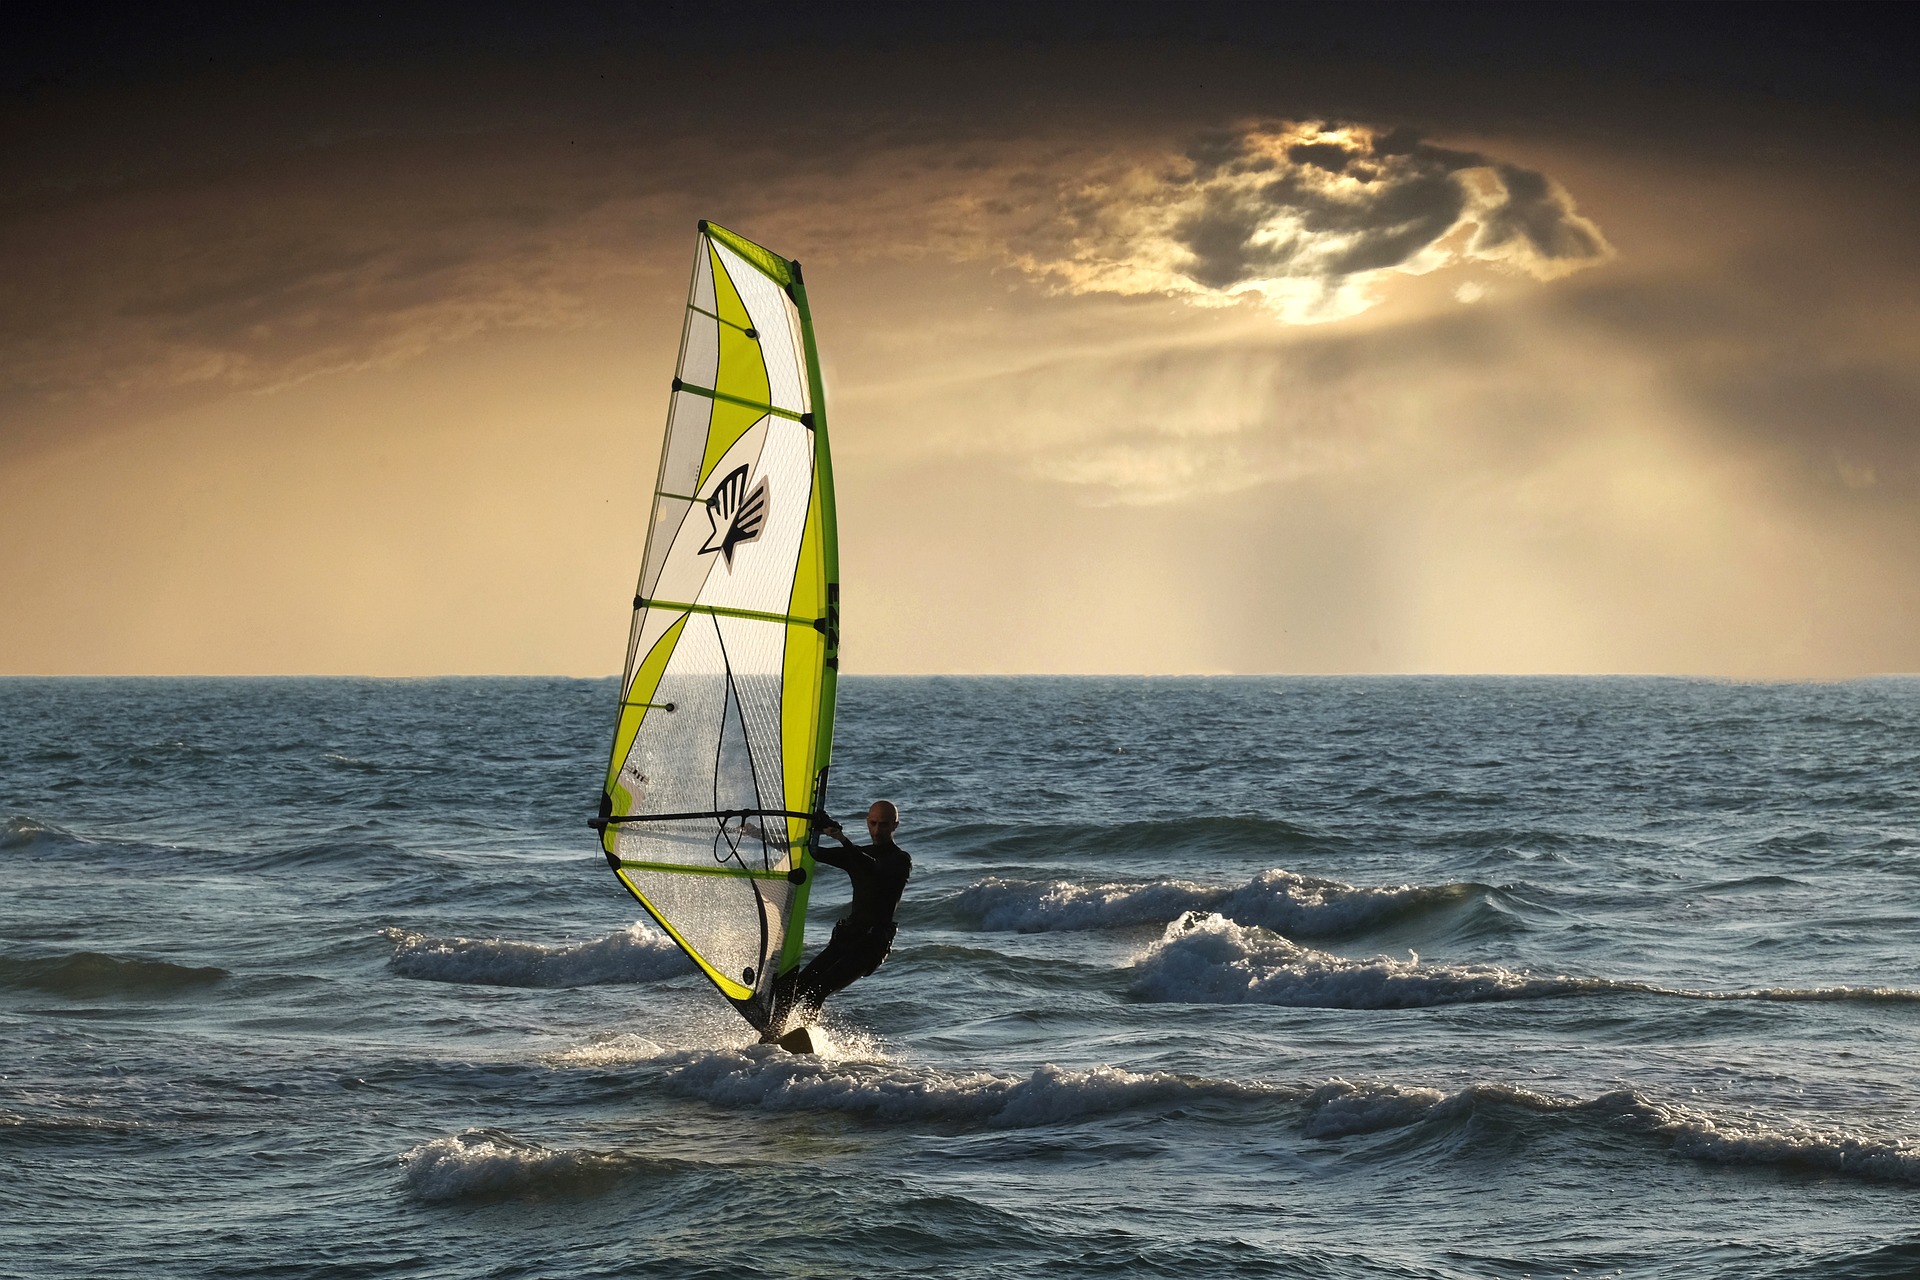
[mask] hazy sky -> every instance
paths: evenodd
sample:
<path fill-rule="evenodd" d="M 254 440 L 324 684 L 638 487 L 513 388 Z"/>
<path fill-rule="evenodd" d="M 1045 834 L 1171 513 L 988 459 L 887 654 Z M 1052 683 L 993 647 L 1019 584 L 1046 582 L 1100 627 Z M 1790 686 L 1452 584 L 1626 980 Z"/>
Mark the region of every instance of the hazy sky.
<path fill-rule="evenodd" d="M 1824 36 L 1812 11 L 1720 12 L 1715 31 L 1657 33 L 1661 11 L 1481 9 L 1297 6 L 1245 32 L 1206 7 L 1119 5 L 1105 28 L 1032 6 L 862 28 L 857 4 L 813 35 L 794 12 L 726 4 L 659 25 L 478 7 L 469 24 L 220 23 L 203 11 L 126 28 L 79 20 L 9 42 L 0 160 L 0 673 L 609 673 L 620 667 L 698 217 L 708 217 L 804 262 L 825 364 L 842 525 L 845 670 L 887 672 L 1661 672 L 1803 678 L 1920 670 L 1920 192 L 1912 90 L 1870 25 Z"/>

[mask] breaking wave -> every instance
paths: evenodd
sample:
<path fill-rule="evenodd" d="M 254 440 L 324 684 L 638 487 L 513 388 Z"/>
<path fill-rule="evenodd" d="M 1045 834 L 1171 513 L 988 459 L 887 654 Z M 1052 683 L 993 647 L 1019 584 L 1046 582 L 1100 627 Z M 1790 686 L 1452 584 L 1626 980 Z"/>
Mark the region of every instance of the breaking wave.
<path fill-rule="evenodd" d="M 1595 977 L 1543 976 L 1487 965 L 1422 963 L 1416 955 L 1405 961 L 1383 956 L 1355 960 L 1303 947 L 1266 930 L 1245 927 L 1218 914 L 1192 913 L 1173 923 L 1132 965 L 1132 990 L 1148 1000 L 1187 1003 L 1249 1003 L 1292 1007 L 1384 1009 L 1625 993 L 1703 1000 L 1837 1001 L 1917 1002 L 1920 991 L 1898 988 L 1774 988 L 1729 992 L 1698 991 Z"/>
<path fill-rule="evenodd" d="M 1507 1107 L 1544 1115 L 1590 1116 L 1624 1130 L 1663 1139 L 1679 1155 L 1713 1162 L 1809 1169 L 1879 1180 L 1920 1184 L 1920 1141 L 1865 1135 L 1840 1128 L 1770 1120 L 1748 1114 L 1728 1116 L 1650 1100 L 1627 1088 L 1586 1100 L 1556 1098 L 1509 1085 L 1479 1084 L 1449 1094 L 1437 1089 L 1381 1084 L 1362 1085 L 1336 1079 L 1314 1090 L 1304 1099 L 1306 1137 L 1329 1139 L 1462 1118 L 1483 1107 Z"/>
<path fill-rule="evenodd" d="M 382 931 L 395 944 L 389 967 L 401 976 L 432 981 L 514 987 L 551 988 L 656 981 L 692 972 L 692 964 L 670 940 L 638 923 L 629 928 L 586 943 L 552 945 L 500 939 L 440 938 L 398 929 Z"/>
<path fill-rule="evenodd" d="M 666 1052 L 652 1059 L 662 1085 L 676 1093 L 721 1107 L 786 1112 L 834 1112 L 890 1123 L 954 1125 L 965 1128 L 1016 1129 L 1071 1123 L 1120 1113 L 1183 1110 L 1219 1103 L 1225 1117 L 1245 1121 L 1248 1108 L 1276 1104 L 1301 1109 L 1300 1131 L 1308 1138 L 1328 1140 L 1467 1118 L 1480 1108 L 1503 1108 L 1533 1115 L 1588 1120 L 1662 1141 L 1681 1156 L 1722 1163 L 1812 1169 L 1871 1179 L 1920 1184 L 1920 1141 L 1744 1114 L 1721 1114 L 1655 1101 L 1627 1088 L 1588 1099 L 1554 1097 L 1510 1084 L 1482 1083 L 1455 1091 L 1383 1083 L 1357 1084 L 1338 1078 L 1315 1087 L 1203 1078 L 1163 1071 L 1137 1072 L 1108 1064 L 1078 1069 L 1048 1064 L 1028 1074 L 989 1071 L 957 1072 L 886 1060 L 828 1060 L 791 1056 L 766 1046 Z M 460 1151 L 461 1161 L 492 1169 L 483 1158 L 493 1151 Z M 572 1158 L 569 1153 L 539 1153 L 537 1160 Z"/>
<path fill-rule="evenodd" d="M 953 909 L 990 931 L 1029 932 L 1094 930 L 1166 922 L 1195 911 L 1215 913 L 1243 925 L 1255 925 L 1292 936 L 1323 937 L 1349 934 L 1419 910 L 1461 901 L 1485 888 L 1474 884 L 1355 886 L 1275 868 L 1238 887 L 1218 887 L 1177 880 L 1089 885 L 1066 881 L 1033 881 L 990 877 L 964 889 L 949 901 Z"/>
<path fill-rule="evenodd" d="M 632 1177 L 651 1170 L 655 1162 L 628 1155 L 587 1150 L 555 1150 L 519 1140 L 496 1129 L 469 1129 L 459 1134 L 438 1138 L 415 1146 L 401 1157 L 405 1182 L 412 1195 L 427 1201 L 597 1195 Z"/>
<path fill-rule="evenodd" d="M 952 1072 L 898 1063 L 869 1061 L 821 1061 L 756 1046 L 745 1050 L 684 1052 L 661 1059 L 666 1084 L 676 1091 L 716 1105 L 779 1111 L 832 1111 L 897 1122 L 947 1122 L 999 1128 L 1023 1128 L 1067 1122 L 1098 1114 L 1192 1104 L 1208 1100 L 1265 1100 L 1298 1097 L 1298 1091 L 1277 1086 L 1202 1079 L 1162 1071 L 1137 1073 L 1109 1065 L 1073 1070 L 1048 1064 L 1027 1075 L 990 1072 Z"/>
<path fill-rule="evenodd" d="M 225 969 L 208 966 L 185 966 L 164 961 L 119 957 L 93 952 L 80 952 L 63 955 L 34 957 L 0 956 L 0 987 L 38 991 L 74 998 L 94 998 L 118 996 L 168 995 L 215 984 L 232 975 Z"/>

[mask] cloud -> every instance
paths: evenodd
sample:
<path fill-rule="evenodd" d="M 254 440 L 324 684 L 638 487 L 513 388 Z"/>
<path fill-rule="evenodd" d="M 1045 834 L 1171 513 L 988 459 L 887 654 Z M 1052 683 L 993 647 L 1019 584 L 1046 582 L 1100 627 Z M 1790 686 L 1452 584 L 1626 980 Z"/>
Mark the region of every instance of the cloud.
<path fill-rule="evenodd" d="M 591 314 L 587 300 L 603 282 L 634 277 L 633 231 L 652 212 L 633 194 L 593 205 L 580 199 L 581 182 L 550 182 L 542 195 L 507 202 L 488 198 L 488 183 L 555 176 L 474 165 L 481 172 L 449 175 L 418 147 L 394 158 L 364 145 L 237 166 L 196 184 L 152 179 L 100 193 L 51 198 L 6 218 L 9 246 L 0 259 L 13 286 L 11 304 L 0 311 L 0 393 L 120 400 L 196 388 L 216 393 L 272 389 L 330 373 L 397 365 L 450 342 L 500 328 L 554 329 L 582 324 Z"/>
<path fill-rule="evenodd" d="M 1053 223 L 1037 226 L 1015 256 L 1019 266 L 1072 292 L 1175 295 L 1206 305 L 1256 297 L 1290 323 L 1313 323 L 1351 316 L 1373 306 L 1389 273 L 1421 274 L 1468 259 L 1544 280 L 1599 263 L 1613 253 L 1599 227 L 1578 213 L 1570 196 L 1546 175 L 1480 153 L 1437 146 L 1406 129 L 1380 130 L 1360 124 L 1261 122 L 1200 134 L 1181 155 L 1117 162 L 1065 181 Z"/>

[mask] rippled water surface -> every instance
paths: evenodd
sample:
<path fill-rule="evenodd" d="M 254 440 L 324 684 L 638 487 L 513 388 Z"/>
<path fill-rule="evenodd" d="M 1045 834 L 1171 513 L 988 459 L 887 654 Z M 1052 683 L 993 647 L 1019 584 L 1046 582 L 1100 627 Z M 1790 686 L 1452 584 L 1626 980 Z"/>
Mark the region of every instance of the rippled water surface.
<path fill-rule="evenodd" d="M 589 831 L 615 690 L 609 680 L 0 680 L 0 1275 L 197 1277 L 934 1275 L 1915 1277 L 1920 1258 L 1920 680 L 1761 686 L 1656 679 L 850 679 L 843 683 L 833 808 L 850 817 L 877 795 L 898 800 L 916 865 L 892 959 L 829 1006 L 830 1052 L 803 1058 L 761 1046 L 608 875 Z M 845 900 L 825 871 L 814 936 Z"/>

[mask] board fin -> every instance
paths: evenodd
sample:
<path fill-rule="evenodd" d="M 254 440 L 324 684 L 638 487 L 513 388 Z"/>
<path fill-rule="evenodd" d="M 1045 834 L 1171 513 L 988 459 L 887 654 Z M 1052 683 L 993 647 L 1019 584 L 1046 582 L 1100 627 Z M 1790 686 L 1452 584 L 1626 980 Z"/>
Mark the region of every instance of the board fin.
<path fill-rule="evenodd" d="M 816 1044 L 814 1029 L 802 1025 L 779 1037 L 776 1042 L 782 1048 L 793 1054 L 814 1054 L 820 1051 Z"/>

